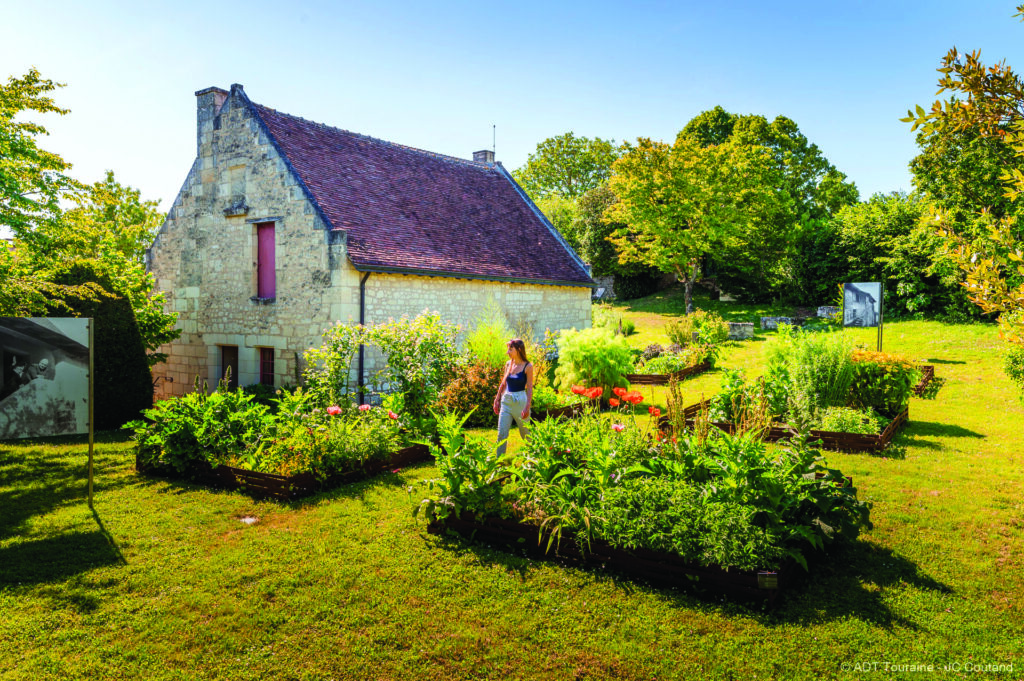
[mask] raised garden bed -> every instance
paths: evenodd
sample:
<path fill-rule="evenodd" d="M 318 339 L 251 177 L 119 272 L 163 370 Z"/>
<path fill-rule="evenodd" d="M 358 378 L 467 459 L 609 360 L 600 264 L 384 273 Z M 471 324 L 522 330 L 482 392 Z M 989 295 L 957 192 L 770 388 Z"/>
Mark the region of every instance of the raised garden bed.
<path fill-rule="evenodd" d="M 919 396 L 923 394 L 928 386 L 934 378 L 935 374 L 935 369 L 934 365 L 921 365 L 922 377 L 918 384 L 913 389 L 914 393 Z"/>
<path fill-rule="evenodd" d="M 570 418 L 578 417 L 583 413 L 584 403 L 579 403 L 567 406 L 555 408 L 537 413 L 532 419 L 538 421 L 543 421 L 549 418 L 563 417 Z"/>
<path fill-rule="evenodd" d="M 672 380 L 680 381 L 688 377 L 698 375 L 711 369 L 711 365 L 708 361 L 703 363 L 696 365 L 668 374 L 626 374 L 625 378 L 630 384 L 639 385 L 666 385 Z"/>
<path fill-rule="evenodd" d="M 823 449 L 847 451 L 882 451 L 887 447 L 897 432 L 909 419 L 909 406 L 895 417 L 886 427 L 881 434 L 873 435 L 815 430 L 810 431 L 811 438 L 821 440 Z M 787 426 L 780 425 L 770 427 L 764 436 L 765 441 L 774 442 L 792 437 L 796 431 Z M 687 425 L 693 425 L 695 417 L 708 406 L 708 399 L 687 407 L 683 412 L 687 420 Z M 726 432 L 732 433 L 735 429 L 733 423 L 711 422 L 714 426 Z M 660 423 L 667 425 L 668 419 L 664 416 Z"/>
<path fill-rule="evenodd" d="M 213 466 L 204 461 L 199 464 L 186 476 L 200 483 L 227 489 L 244 489 L 247 493 L 260 498 L 272 498 L 288 501 L 308 496 L 317 492 L 360 480 L 401 467 L 430 460 L 429 448 L 425 445 L 417 444 L 397 451 L 386 461 L 343 473 L 331 475 L 321 480 L 311 473 L 283 476 L 259 472 L 228 466 Z M 139 473 L 181 477 L 172 470 L 145 467 L 137 456 L 136 468 Z"/>
<path fill-rule="evenodd" d="M 440 534 L 449 530 L 474 541 L 522 549 L 535 558 L 559 560 L 590 567 L 600 566 L 661 587 L 680 587 L 685 585 L 711 589 L 746 598 L 764 599 L 773 604 L 783 583 L 783 576 L 789 574 L 792 570 L 764 571 L 728 569 L 691 563 L 675 555 L 643 549 L 629 551 L 613 547 L 602 541 L 592 542 L 587 553 L 580 552 L 570 533 L 564 533 L 557 552 L 546 552 L 547 539 L 538 544 L 539 531 L 537 526 L 491 517 L 477 519 L 472 512 L 464 512 L 461 518 L 449 517 L 442 521 L 434 520 L 427 526 L 431 534 Z"/>

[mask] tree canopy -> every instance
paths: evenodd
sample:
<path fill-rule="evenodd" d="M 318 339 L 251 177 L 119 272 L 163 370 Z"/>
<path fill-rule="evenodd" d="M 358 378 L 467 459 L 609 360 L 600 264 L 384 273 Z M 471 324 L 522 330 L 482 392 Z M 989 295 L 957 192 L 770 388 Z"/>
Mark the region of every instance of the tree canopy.
<path fill-rule="evenodd" d="M 692 312 L 692 287 L 700 272 L 701 259 L 707 254 L 733 241 L 752 215 L 766 213 L 775 197 L 771 175 L 775 171 L 763 147 L 741 145 L 730 142 L 704 147 L 688 136 L 679 135 L 673 145 L 641 138 L 635 146 L 626 144 L 624 153 L 615 163 L 609 189 L 620 199 L 606 210 L 606 219 L 623 225 L 610 238 L 617 250 L 621 264 L 645 264 L 674 275 L 686 285 L 686 312 Z"/>
<path fill-rule="evenodd" d="M 928 136 L 967 132 L 999 140 L 1011 150 L 1017 162 L 999 172 L 1005 198 L 1016 202 L 1024 192 L 1024 112 L 1024 82 L 1004 61 L 986 67 L 978 50 L 962 55 L 954 46 L 943 58 L 939 69 L 938 94 L 949 93 L 948 99 L 935 100 L 928 112 L 919 105 L 902 120 L 912 123 L 912 131 L 920 128 Z M 955 225 L 940 213 L 937 217 L 966 276 L 964 284 L 971 300 L 985 312 L 999 313 L 1005 336 L 1013 342 L 1024 344 L 1024 252 L 1021 247 L 1022 227 L 1013 216 L 1001 219 L 992 224 L 985 239 L 972 241 L 955 231 Z M 1024 3 L 1014 14 L 1024 20 Z"/>
<path fill-rule="evenodd" d="M 514 178 L 535 201 L 553 194 L 574 200 L 589 190 L 596 187 L 609 178 L 611 166 L 619 153 L 614 142 L 597 138 L 577 137 L 571 132 L 544 140 L 537 145 L 535 152 L 530 154 L 525 165 L 513 172 Z"/>

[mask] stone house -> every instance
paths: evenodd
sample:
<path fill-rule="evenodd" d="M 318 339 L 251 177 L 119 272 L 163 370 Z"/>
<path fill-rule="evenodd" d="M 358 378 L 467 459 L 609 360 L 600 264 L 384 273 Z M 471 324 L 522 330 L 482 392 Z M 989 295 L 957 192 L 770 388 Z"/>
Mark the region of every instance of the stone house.
<path fill-rule="evenodd" d="M 208 88 L 197 92 L 198 155 L 147 256 L 147 265 L 177 315 L 182 337 L 162 348 L 169 361 L 153 368 L 157 398 L 189 392 L 197 375 L 214 384 L 230 365 L 234 383 L 297 384 L 304 350 L 320 343 L 323 331 L 337 322 L 376 323 L 429 309 L 466 328 L 492 297 L 514 323 L 528 325 L 535 331 L 589 327 L 592 280 L 585 265 L 490 152 L 475 152 L 473 160 L 454 158 L 376 139 L 284 114 L 252 102 L 239 84 L 230 89 Z M 363 373 L 369 378 L 381 359 L 368 354 Z"/>

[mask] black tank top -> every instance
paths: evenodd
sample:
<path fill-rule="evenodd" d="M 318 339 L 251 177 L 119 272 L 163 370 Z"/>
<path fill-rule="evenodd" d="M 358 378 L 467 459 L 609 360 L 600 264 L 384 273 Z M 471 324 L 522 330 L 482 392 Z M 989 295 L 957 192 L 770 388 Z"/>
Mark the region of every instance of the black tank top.
<path fill-rule="evenodd" d="M 509 374 L 506 379 L 507 392 L 517 392 L 525 390 L 527 382 L 527 376 L 526 369 L 529 365 L 528 361 L 519 373 L 513 374 Z"/>

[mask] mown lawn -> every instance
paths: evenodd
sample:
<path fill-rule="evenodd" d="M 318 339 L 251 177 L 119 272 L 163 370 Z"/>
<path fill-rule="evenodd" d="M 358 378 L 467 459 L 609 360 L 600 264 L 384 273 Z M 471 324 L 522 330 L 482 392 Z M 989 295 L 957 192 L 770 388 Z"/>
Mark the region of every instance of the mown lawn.
<path fill-rule="evenodd" d="M 128 438 L 108 433 L 97 445 L 95 512 L 85 504 L 85 446 L 80 439 L 0 444 L 0 678 L 452 679 L 841 678 L 1024 678 L 1024 500 L 1024 410 L 1000 368 L 1000 344 L 993 326 L 897 321 L 886 325 L 885 348 L 933 363 L 946 383 L 935 401 L 912 400 L 911 422 L 885 455 L 826 453 L 829 462 L 853 476 L 861 494 L 874 502 L 872 531 L 819 567 L 773 609 L 690 591 L 657 589 L 603 572 L 568 568 L 425 532 L 425 522 L 409 512 L 437 470 L 424 464 L 296 503 L 257 502 L 243 495 L 135 475 Z M 641 327 L 636 343 L 658 342 L 664 320 L 678 313 L 678 298 L 661 295 L 621 309 Z M 729 345 L 720 365 L 761 373 L 766 333 L 752 341 Z M 716 391 L 719 370 L 686 382 L 688 402 Z M 1014 664 L 1012 672 L 969 672 L 969 665 Z M 886 665 L 936 665 L 936 672 L 886 671 Z M 732 304 L 730 317 L 753 320 L 762 311 Z M 664 406 L 664 390 L 646 390 L 650 402 Z M 875 671 L 843 671 L 857 663 Z"/>

